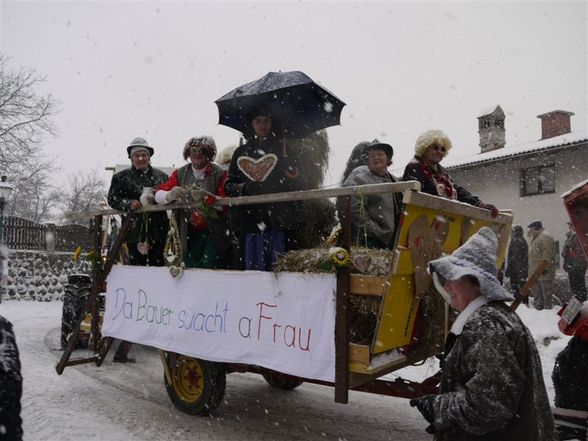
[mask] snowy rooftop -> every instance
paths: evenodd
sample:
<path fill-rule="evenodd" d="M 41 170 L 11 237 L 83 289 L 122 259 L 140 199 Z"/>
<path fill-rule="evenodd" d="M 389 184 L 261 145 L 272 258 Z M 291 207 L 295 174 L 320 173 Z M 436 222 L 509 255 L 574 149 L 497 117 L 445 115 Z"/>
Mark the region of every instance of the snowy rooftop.
<path fill-rule="evenodd" d="M 477 118 L 492 114 L 493 113 L 498 109 L 504 114 L 503 110 L 502 109 L 499 105 L 495 105 L 493 106 L 482 110 L 478 113 Z"/>
<path fill-rule="evenodd" d="M 588 141 L 588 130 L 581 130 L 542 140 L 512 145 L 507 145 L 503 148 L 483 153 L 478 153 L 460 157 L 453 158 L 449 157 L 444 160 L 442 164 L 445 168 L 453 168 L 473 164 L 487 162 L 528 153 L 551 149 L 577 143 L 584 141 Z"/>

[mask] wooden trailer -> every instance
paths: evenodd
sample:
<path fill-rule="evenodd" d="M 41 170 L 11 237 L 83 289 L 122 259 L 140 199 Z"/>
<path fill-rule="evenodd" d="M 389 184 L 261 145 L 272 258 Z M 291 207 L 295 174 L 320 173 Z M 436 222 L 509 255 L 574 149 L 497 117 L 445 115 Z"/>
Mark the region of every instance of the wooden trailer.
<path fill-rule="evenodd" d="M 154 346 L 161 350 L 165 385 L 170 398 L 178 409 L 189 414 L 207 415 L 220 405 L 224 392 L 226 374 L 233 372 L 252 372 L 261 374 L 273 386 L 284 389 L 292 389 L 305 382 L 334 386 L 335 402 L 347 403 L 349 389 L 405 397 L 414 397 L 436 392 L 438 379 L 433 377 L 419 384 L 405 380 L 385 381 L 379 378 L 402 367 L 418 363 L 441 352 L 453 315 L 434 289 L 427 271 L 427 263 L 445 253 L 452 252 L 483 226 L 491 227 L 499 237 L 498 268 L 502 265 L 510 235 L 512 219 L 511 213 L 503 212 L 493 219 L 488 211 L 461 203 L 420 193 L 418 182 L 396 183 L 219 199 L 216 203 L 222 207 L 271 202 L 336 198 L 342 226 L 342 245 L 354 260 L 350 229 L 350 198 L 354 195 L 367 195 L 388 192 L 403 193 L 403 207 L 386 276 L 375 276 L 359 273 L 353 264 L 342 266 L 334 274 L 310 275 L 306 273 L 291 273 L 287 275 L 249 274 L 259 272 L 187 269 L 176 280 L 159 267 L 138 269 L 161 275 L 151 279 L 162 283 L 162 290 L 169 286 L 179 286 L 182 279 L 200 282 L 208 278 L 247 285 L 248 281 L 272 277 L 276 280 L 288 279 L 297 292 L 313 291 L 313 280 L 321 280 L 321 286 L 333 279 L 333 293 L 326 289 L 316 295 L 327 297 L 323 301 L 324 308 L 333 308 L 332 330 L 328 325 L 320 334 L 326 349 L 315 357 L 325 363 L 325 372 L 315 372 L 298 359 L 281 365 L 284 369 L 279 368 L 262 352 L 266 349 L 261 341 L 260 358 L 234 358 L 219 349 L 226 343 L 215 346 L 206 343 L 204 333 L 193 333 L 191 343 L 176 341 L 173 337 L 157 338 L 171 329 L 160 308 L 160 331 L 154 331 L 154 324 L 144 328 L 150 337 L 138 337 L 134 342 Z M 128 339 L 138 328 L 137 320 L 128 320 L 119 328 L 112 325 L 112 305 L 120 300 L 113 285 L 127 279 L 131 285 L 136 278 L 124 276 L 129 270 L 117 265 L 114 277 L 110 275 L 130 224 L 131 217 L 141 213 L 133 213 L 123 224 L 110 256 L 95 265 L 93 289 L 86 308 L 92 315 L 95 354 L 91 357 L 82 359 L 70 358 L 79 333 L 79 326 L 74 330 L 56 370 L 60 375 L 67 366 L 91 362 L 101 365 L 115 338 Z M 359 342 L 350 340 L 350 310 L 352 297 L 367 298 L 375 304 L 375 318 L 367 324 L 369 338 Z M 99 341 L 97 298 L 101 292 L 106 292 L 106 311 L 104 325 L 108 335 Z M 163 207 L 153 206 L 145 207 L 142 212 L 166 210 L 189 210 L 194 204 L 175 204 Z M 100 246 L 101 218 L 117 212 L 111 210 L 102 212 L 95 218 L 96 246 Z M 182 223 L 179 228 L 180 242 L 185 244 L 186 224 Z M 284 299 L 289 295 L 274 287 L 274 298 Z M 195 304 L 205 297 L 192 288 Z M 221 294 L 237 298 L 241 293 Z M 117 306 L 119 316 L 123 315 L 121 303 Z M 172 321 L 173 311 L 166 316 Z M 312 372 L 308 377 L 299 372 Z M 234 344 L 236 353 L 241 348 Z"/>

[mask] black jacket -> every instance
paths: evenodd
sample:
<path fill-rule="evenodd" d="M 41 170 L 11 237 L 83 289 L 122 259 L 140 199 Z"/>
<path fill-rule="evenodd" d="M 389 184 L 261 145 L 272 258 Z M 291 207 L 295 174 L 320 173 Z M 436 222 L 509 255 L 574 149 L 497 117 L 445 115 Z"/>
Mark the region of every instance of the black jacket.
<path fill-rule="evenodd" d="M 528 276 L 528 245 L 525 239 L 521 236 L 513 235 L 508 250 L 508 258 L 506 271 L 505 275 L 511 279 L 526 280 Z"/>
<path fill-rule="evenodd" d="M 155 188 L 166 181 L 169 177 L 163 171 L 150 167 L 146 171 L 142 172 L 133 167 L 121 171 L 113 175 L 110 188 L 108 194 L 108 202 L 110 206 L 116 210 L 130 212 L 131 210 L 131 204 L 133 200 L 139 200 L 144 187 L 151 187 Z M 150 243 L 161 242 L 166 240 L 168 228 L 168 219 L 165 212 L 155 212 L 147 215 L 148 221 L 148 239 Z M 131 243 L 137 243 L 145 238 L 140 236 L 143 216 L 137 216 L 127 235 L 126 242 Z"/>
<path fill-rule="evenodd" d="M 304 189 L 304 184 L 303 178 L 300 174 L 295 159 L 291 156 L 284 156 L 284 150 L 281 142 L 274 138 L 261 142 L 254 138 L 238 148 L 232 158 L 225 187 L 226 196 L 242 196 L 295 191 Z M 239 206 L 234 209 L 233 219 L 236 215 L 236 225 L 239 230 L 246 233 L 258 233 L 264 229 L 272 227 L 282 230 L 289 231 L 298 229 L 301 225 L 303 213 L 302 203 L 298 201 L 292 202 L 260 204 Z M 239 158 L 247 157 L 254 161 L 269 155 L 268 162 L 275 157 L 275 164 L 265 179 L 261 183 L 251 179 L 239 166 Z"/>

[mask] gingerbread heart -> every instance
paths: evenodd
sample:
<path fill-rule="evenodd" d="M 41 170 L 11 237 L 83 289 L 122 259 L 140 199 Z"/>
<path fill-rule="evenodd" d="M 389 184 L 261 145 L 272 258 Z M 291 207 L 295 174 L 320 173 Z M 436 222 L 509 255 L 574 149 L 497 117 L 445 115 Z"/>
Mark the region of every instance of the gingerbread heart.
<path fill-rule="evenodd" d="M 252 181 L 261 182 L 266 179 L 276 166 L 278 159 L 276 155 L 272 153 L 273 154 L 267 154 L 256 160 L 246 156 L 238 157 L 237 164 L 240 170 Z"/>

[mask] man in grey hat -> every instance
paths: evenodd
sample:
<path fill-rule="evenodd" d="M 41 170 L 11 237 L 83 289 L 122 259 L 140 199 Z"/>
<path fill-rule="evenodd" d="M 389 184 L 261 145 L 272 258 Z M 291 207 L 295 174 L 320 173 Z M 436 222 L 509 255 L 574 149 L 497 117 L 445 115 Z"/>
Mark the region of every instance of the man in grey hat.
<path fill-rule="evenodd" d="M 132 212 L 141 208 L 144 203 L 149 203 L 148 198 L 143 197 L 143 202 L 140 201 L 145 187 L 155 188 L 166 181 L 168 177 L 163 171 L 151 167 L 150 160 L 154 153 L 153 149 L 144 138 L 136 137 L 131 142 L 127 148 L 128 156 L 131 161 L 131 167 L 113 175 L 108 195 L 108 203 L 114 209 L 125 212 Z M 164 249 L 169 225 L 167 216 L 165 212 L 153 212 L 153 213 L 136 216 L 126 236 L 126 243 L 129 255 L 129 264 L 141 266 L 164 266 Z M 127 342 L 122 342 L 114 357 L 114 361 L 119 362 L 133 361 L 127 357 L 131 344 Z"/>
<path fill-rule="evenodd" d="M 541 220 L 534 220 L 528 226 L 528 232 L 527 234 L 530 239 L 529 252 L 529 275 L 533 273 L 542 260 L 546 260 L 550 263 L 540 276 L 530 292 L 533 298 L 533 306 L 538 310 L 547 309 L 551 309 L 553 305 L 552 300 L 553 289 L 555 280 L 555 261 L 556 253 L 554 240 L 550 234 L 544 230 Z"/>
<path fill-rule="evenodd" d="M 353 196 L 351 201 L 352 233 L 353 239 L 360 245 L 374 248 L 389 249 L 393 247 L 394 233 L 399 220 L 401 202 L 399 198 L 400 194 L 388 193 L 365 196 Z M 397 182 L 396 178 L 387 171 L 392 162 L 393 150 L 391 145 L 375 140 L 365 146 L 364 151 L 367 156 L 367 165 L 361 165 L 352 170 L 343 183 L 343 187 L 372 184 Z"/>
<path fill-rule="evenodd" d="M 544 383 L 539 356 L 533 337 L 517 315 L 504 302 L 513 300 L 512 295 L 502 287 L 496 277 L 497 237 L 490 228 L 484 227 L 452 254 L 430 262 L 429 267 L 436 289 L 452 307 L 459 312 L 448 336 L 442 365 L 442 376 L 439 395 L 429 395 L 410 401 L 411 406 L 416 406 L 430 425 L 426 430 L 435 434 L 435 440 L 488 440 L 503 441 L 510 440 L 543 441 L 553 440 L 554 424 Z"/>

